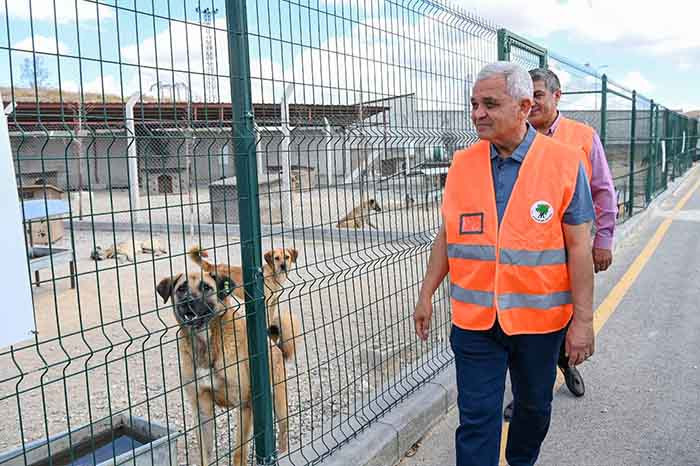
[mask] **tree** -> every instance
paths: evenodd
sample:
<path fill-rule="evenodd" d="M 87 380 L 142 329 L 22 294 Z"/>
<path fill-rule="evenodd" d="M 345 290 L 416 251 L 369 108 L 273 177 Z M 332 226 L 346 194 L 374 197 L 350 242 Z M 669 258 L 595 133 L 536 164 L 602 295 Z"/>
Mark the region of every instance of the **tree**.
<path fill-rule="evenodd" d="M 48 83 L 49 75 L 48 68 L 44 59 L 45 58 L 37 55 L 34 59 L 26 58 L 25 59 L 21 66 L 21 80 L 29 87 L 33 88 L 46 87 Z"/>

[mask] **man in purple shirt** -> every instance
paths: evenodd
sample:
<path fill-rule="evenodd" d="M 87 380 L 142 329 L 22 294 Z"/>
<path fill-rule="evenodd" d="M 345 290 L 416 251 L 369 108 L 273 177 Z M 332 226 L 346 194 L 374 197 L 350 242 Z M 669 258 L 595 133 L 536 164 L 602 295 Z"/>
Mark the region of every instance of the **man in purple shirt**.
<path fill-rule="evenodd" d="M 592 250 L 595 273 L 607 270 L 612 262 L 612 247 L 617 209 L 615 191 L 610 170 L 601 141 L 596 131 L 592 129 L 592 140 L 588 156 L 591 166 L 590 188 L 595 209 L 595 237 Z M 552 70 L 538 68 L 530 71 L 534 87 L 534 103 L 528 119 L 529 123 L 539 132 L 548 136 L 554 135 L 562 119 L 558 106 L 561 96 L 561 86 L 558 78 Z M 577 368 L 569 367 L 564 345 L 562 344 L 558 365 L 563 372 L 568 389 L 576 396 L 584 396 L 585 386 L 581 375 Z M 512 415 L 512 402 L 504 409 L 504 418 L 509 419 Z"/>

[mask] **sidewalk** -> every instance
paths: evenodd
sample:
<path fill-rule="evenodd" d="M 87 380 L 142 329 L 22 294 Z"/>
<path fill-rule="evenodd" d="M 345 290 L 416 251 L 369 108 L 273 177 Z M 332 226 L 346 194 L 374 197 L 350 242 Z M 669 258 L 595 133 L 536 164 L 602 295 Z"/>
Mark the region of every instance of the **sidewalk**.
<path fill-rule="evenodd" d="M 700 333 L 700 315 L 697 311 L 700 292 L 700 194 L 698 187 L 700 172 L 697 165 L 682 184 L 669 189 L 669 194 L 652 206 L 645 220 L 632 231 L 625 232 L 624 238 L 616 247 L 614 264 L 610 271 L 596 276 L 596 344 L 596 355 L 580 367 L 588 390 L 583 398 L 574 398 L 562 384 L 560 373 L 554 396 L 552 422 L 538 461 L 538 466 L 558 466 L 564 464 L 580 466 L 675 465 L 700 465 L 700 449 L 697 442 L 700 431 L 695 414 L 700 411 L 700 345 L 696 336 Z M 458 422 L 457 408 L 452 407 L 444 418 L 435 425 L 398 464 L 402 466 L 451 466 L 455 464 L 454 447 L 454 432 Z M 504 405 L 512 398 L 507 386 Z"/>

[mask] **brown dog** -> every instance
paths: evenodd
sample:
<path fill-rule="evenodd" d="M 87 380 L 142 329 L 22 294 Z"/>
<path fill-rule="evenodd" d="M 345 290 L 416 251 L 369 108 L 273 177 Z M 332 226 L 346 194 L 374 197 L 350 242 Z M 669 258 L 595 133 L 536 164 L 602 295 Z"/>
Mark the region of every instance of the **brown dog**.
<path fill-rule="evenodd" d="M 163 278 L 156 289 L 165 302 L 172 298 L 175 316 L 180 327 L 178 341 L 183 382 L 200 428 L 199 444 L 203 466 L 212 463 L 214 442 L 213 431 L 215 405 L 232 409 L 241 408 L 238 436 L 234 439 L 234 466 L 241 466 L 247 464 L 252 422 L 252 400 L 246 320 L 245 316 L 236 312 L 240 305 L 231 295 L 224 293 L 223 300 L 218 292 L 231 288 L 224 282 L 228 279 L 211 274 L 192 273 Z M 284 363 L 284 355 L 276 345 L 270 344 L 270 374 L 273 391 L 274 408 L 278 426 L 278 450 L 283 453 L 287 448 L 287 422 L 288 412 Z"/>
<path fill-rule="evenodd" d="M 298 257 L 298 251 L 293 248 L 277 248 L 267 251 L 264 255 L 263 273 L 265 289 L 265 297 L 269 326 L 270 336 L 276 339 L 280 348 L 287 359 L 296 353 L 295 342 L 300 333 L 301 326 L 295 315 L 290 311 L 281 311 L 278 306 L 284 283 L 288 280 L 288 273 L 294 266 Z M 189 248 L 188 254 L 192 261 L 199 265 L 203 271 L 214 273 L 218 276 L 231 278 L 234 285 L 233 294 L 241 301 L 245 301 L 242 270 L 240 266 L 232 266 L 228 264 L 212 264 L 204 259 L 209 254 L 197 246 Z"/>
<path fill-rule="evenodd" d="M 376 200 L 372 198 L 365 201 L 355 208 L 337 223 L 337 228 L 351 228 L 356 229 L 365 227 L 365 225 L 376 229 L 377 227 L 370 222 L 370 215 L 372 211 L 378 212 L 382 210 Z"/>

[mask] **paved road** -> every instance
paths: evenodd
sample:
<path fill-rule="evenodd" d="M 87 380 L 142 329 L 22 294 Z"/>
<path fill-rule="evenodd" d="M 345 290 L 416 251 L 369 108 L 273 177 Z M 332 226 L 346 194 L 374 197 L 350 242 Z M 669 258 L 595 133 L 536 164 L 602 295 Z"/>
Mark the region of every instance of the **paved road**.
<path fill-rule="evenodd" d="M 697 189 L 678 213 L 658 245 L 598 335 L 595 356 L 581 368 L 587 387 L 586 397 L 575 399 L 563 386 L 555 394 L 552 424 L 537 465 L 622 466 L 640 465 L 699 466 L 700 460 L 700 189 Z M 677 192 L 656 208 L 648 221 L 622 243 L 616 252 L 615 263 L 611 270 L 596 278 L 596 306 L 600 304 L 620 280 L 684 195 L 695 185 L 700 173 L 696 171 Z M 454 466 L 453 442 L 457 416 L 454 410 L 422 440 L 414 456 L 401 462 L 401 466 L 433 465 Z"/>

